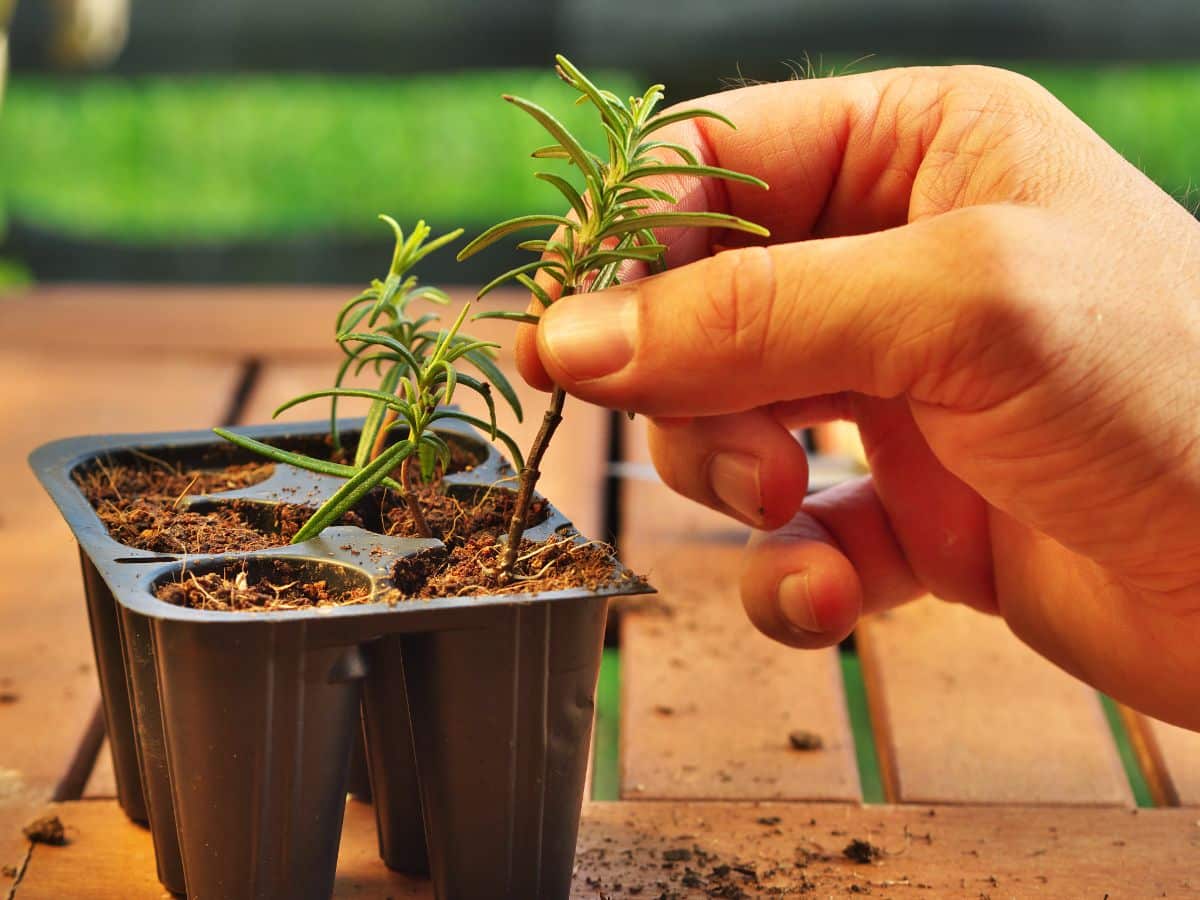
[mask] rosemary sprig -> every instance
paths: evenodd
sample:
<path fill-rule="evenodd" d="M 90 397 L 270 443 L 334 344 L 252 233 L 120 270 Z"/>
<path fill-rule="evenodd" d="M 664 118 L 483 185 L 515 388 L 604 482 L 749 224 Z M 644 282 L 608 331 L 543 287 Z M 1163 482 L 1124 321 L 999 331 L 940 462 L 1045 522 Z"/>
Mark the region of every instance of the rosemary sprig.
<path fill-rule="evenodd" d="M 308 540 L 339 519 L 379 484 L 398 493 L 406 504 L 418 534 L 428 538 L 433 536 L 413 488 L 413 461 L 422 480 L 431 480 L 439 464 L 445 469 L 451 463 L 450 447 L 433 427 L 438 421 L 457 420 L 469 423 L 505 444 L 517 464 L 522 466 L 519 447 L 497 424 L 493 385 L 520 421 L 522 411 L 514 389 L 494 362 L 495 343 L 476 340 L 459 332 L 471 307 L 467 303 L 448 330 L 432 330 L 438 316 L 428 313 L 412 319 L 407 308 L 413 300 L 424 299 L 445 305 L 450 299 L 443 290 L 421 284 L 408 271 L 425 256 L 461 235 L 461 229 L 429 241 L 430 229 L 419 221 L 407 238 L 393 218 L 380 216 L 394 231 L 396 243 L 389 274 L 343 306 L 338 315 L 336 339 L 345 355 L 331 388 L 306 393 L 281 404 L 274 416 L 301 403 L 328 397 L 331 404 L 330 431 L 335 453 L 343 451 L 337 420 L 337 402 L 342 398 L 364 398 L 372 401 L 351 465 L 278 449 L 255 439 L 218 428 L 215 433 L 237 445 L 275 461 L 347 480 L 314 514 L 293 538 L 293 544 Z M 448 407 L 459 387 L 482 396 L 488 410 L 487 421 Z M 344 388 L 348 373 L 359 374 L 370 366 L 379 379 L 377 388 Z M 477 369 L 483 380 L 459 370 L 463 362 Z M 388 439 L 399 428 L 405 436 L 389 446 Z"/>
<path fill-rule="evenodd" d="M 606 137 L 606 152 L 602 155 L 588 151 L 552 113 L 524 98 L 507 95 L 503 98 L 536 119 L 555 141 L 534 151 L 534 158 L 564 160 L 582 176 L 582 189 L 554 173 L 539 173 L 535 176 L 555 187 L 570 207 L 571 216 L 543 214 L 521 216 L 500 222 L 473 239 L 457 254 L 460 261 L 504 238 L 531 228 L 555 227 L 554 236 L 545 240 L 527 240 L 517 246 L 540 255 L 538 259 L 503 273 L 480 289 L 478 297 L 511 280 L 525 286 L 545 308 L 555 301 L 553 294 L 534 278 L 539 272 L 558 284 L 558 297 L 603 290 L 617 282 L 623 264 L 638 260 L 661 270 L 666 246 L 655 237 L 655 229 L 674 227 L 717 227 L 768 237 L 766 228 L 736 216 L 713 212 L 686 212 L 660 208 L 677 205 L 677 198 L 646 180 L 668 175 L 712 177 L 768 188 L 765 182 L 755 176 L 701 163 L 690 149 L 676 143 L 654 139 L 654 135 L 668 125 L 697 118 L 715 119 L 732 128 L 734 124 L 718 112 L 696 107 L 655 114 L 665 90 L 659 83 L 627 101 L 598 87 L 563 55 L 557 55 L 556 74 L 579 94 L 577 102 L 590 104 L 598 115 Z M 556 387 L 521 473 L 517 502 L 510 525 L 502 575 L 511 579 L 542 459 L 562 417 L 565 393 Z M 493 310 L 476 318 L 502 318 L 536 325 L 537 315 Z"/>

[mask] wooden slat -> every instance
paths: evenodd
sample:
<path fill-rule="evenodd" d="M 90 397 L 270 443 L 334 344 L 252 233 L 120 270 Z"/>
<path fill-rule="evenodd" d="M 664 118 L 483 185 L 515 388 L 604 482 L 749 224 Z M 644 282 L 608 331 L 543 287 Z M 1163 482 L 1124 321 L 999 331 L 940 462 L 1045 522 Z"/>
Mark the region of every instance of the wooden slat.
<path fill-rule="evenodd" d="M 1132 804 L 1132 796 L 1096 692 L 1058 669 L 1018 641 L 999 619 L 929 598 L 865 620 L 857 632 L 888 799 L 899 802 Z"/>
<path fill-rule="evenodd" d="M 1140 714 L 1125 708 L 1121 713 L 1138 756 L 1139 762 L 1158 805 L 1200 806 L 1200 734 Z"/>
<path fill-rule="evenodd" d="M 334 317 L 342 304 L 361 290 L 361 286 L 268 286 L 69 284 L 39 286 L 4 295 L 4 328 L 0 330 L 0 348 L 31 346 L 72 349 L 78 346 L 80 328 L 86 328 L 86 342 L 94 351 L 144 349 L 157 352 L 165 347 L 191 353 L 295 359 L 299 355 L 326 353 L 331 339 Z M 527 296 L 520 291 L 501 289 L 484 301 L 486 308 L 523 308 Z M 456 304 L 470 299 L 474 293 L 468 289 L 452 290 Z M 493 322 L 496 332 L 511 335 L 512 324 Z"/>
<path fill-rule="evenodd" d="M 70 434 L 194 427 L 212 423 L 227 405 L 238 373 L 235 364 L 155 354 L 139 358 L 90 352 L 86 347 L 87 324 L 106 319 L 94 310 L 78 327 L 63 321 L 62 328 L 75 328 L 79 343 L 69 358 L 54 358 L 14 347 L 0 354 L 0 412 L 7 426 L 0 452 L 0 570 L 0 689 L 11 697 L 0 706 L 0 808 L 49 798 L 66 772 L 97 702 L 98 691 L 77 558 L 69 530 L 27 467 L 26 456 L 37 444 Z M 1 864 L 12 864 L 11 848 L 0 844 Z M 7 318 L 3 333 L 11 334 Z"/>
<path fill-rule="evenodd" d="M 656 479 L 626 478 L 622 487 L 622 557 L 661 591 L 659 596 L 639 600 L 623 614 L 621 625 L 621 797 L 628 799 L 859 799 L 860 787 L 836 649 L 802 653 L 771 642 L 753 629 L 742 611 L 737 584 L 741 553 L 748 531 L 733 521 L 677 496 Z M 798 729 L 819 733 L 825 745 L 821 751 L 798 752 L 791 747 L 788 734 Z M 627 459 L 635 463 L 645 460 L 644 435 L 639 422 L 628 428 Z"/>
<path fill-rule="evenodd" d="M 1194 897 L 1199 891 L 1195 863 L 1200 837 L 1194 811 L 1003 807 L 860 807 L 855 805 L 714 803 L 596 803 L 585 807 L 572 898 L 670 898 L 803 896 L 830 897 L 857 893 L 880 897 L 1033 897 L 1098 900 L 1102 897 Z M 67 826 L 71 843 L 63 848 L 37 847 L 16 894 L 17 900 L 111 900 L 160 900 L 164 893 L 155 880 L 149 833 L 125 821 L 112 801 L 66 803 L 53 808 Z M 433 900 L 429 883 L 389 872 L 378 859 L 371 808 L 351 801 L 347 810 L 334 897 L 361 900 Z M 883 850 L 880 860 L 864 866 L 843 858 L 842 849 L 856 837 Z M 743 892 L 712 892 L 729 884 Z"/>

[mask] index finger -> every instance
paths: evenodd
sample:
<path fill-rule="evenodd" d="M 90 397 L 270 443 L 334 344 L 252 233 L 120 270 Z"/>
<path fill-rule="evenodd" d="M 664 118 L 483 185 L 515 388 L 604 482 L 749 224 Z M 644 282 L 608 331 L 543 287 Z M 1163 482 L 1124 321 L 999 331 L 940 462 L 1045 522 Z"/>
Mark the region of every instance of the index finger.
<path fill-rule="evenodd" d="M 788 243 L 813 237 L 855 234 L 892 227 L 907 221 L 912 184 L 929 141 L 944 80 L 943 69 L 894 69 L 858 75 L 751 86 L 702 98 L 676 107 L 703 107 L 722 114 L 736 124 L 736 130 L 717 120 L 701 118 L 674 123 L 655 134 L 655 139 L 679 144 L 694 153 L 701 163 L 756 175 L 770 185 L 769 192 L 750 185 L 711 178 L 666 176 L 654 184 L 677 198 L 676 210 L 703 210 L 733 214 L 768 227 L 772 243 Z M 669 269 L 711 255 L 715 245 L 745 243 L 744 236 L 707 229 L 669 229 L 656 234 L 668 247 L 666 262 Z M 553 384 L 537 356 L 534 326 L 521 326 L 516 339 L 516 359 L 522 375 L 533 385 L 547 390 Z"/>

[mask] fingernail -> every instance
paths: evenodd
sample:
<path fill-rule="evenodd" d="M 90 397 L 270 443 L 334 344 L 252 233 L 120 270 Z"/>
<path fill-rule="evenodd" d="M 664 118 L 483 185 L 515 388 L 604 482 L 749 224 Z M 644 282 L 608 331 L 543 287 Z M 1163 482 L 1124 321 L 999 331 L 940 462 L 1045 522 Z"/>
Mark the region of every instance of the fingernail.
<path fill-rule="evenodd" d="M 761 524 L 764 516 L 760 484 L 760 464 L 757 458 L 749 454 L 728 451 L 715 454 L 710 461 L 708 474 L 712 490 L 724 504 L 754 524 Z"/>
<path fill-rule="evenodd" d="M 781 615 L 793 628 L 810 633 L 821 633 L 822 630 L 817 620 L 810 588 L 810 578 L 807 572 L 789 574 L 780 580 L 777 590 L 777 601 Z"/>
<path fill-rule="evenodd" d="M 552 307 L 551 313 L 546 315 L 542 327 L 542 338 L 548 351 L 560 367 L 574 380 L 583 381 L 610 375 L 626 366 L 632 358 L 636 342 L 638 309 L 636 291 L 617 288 Z"/>

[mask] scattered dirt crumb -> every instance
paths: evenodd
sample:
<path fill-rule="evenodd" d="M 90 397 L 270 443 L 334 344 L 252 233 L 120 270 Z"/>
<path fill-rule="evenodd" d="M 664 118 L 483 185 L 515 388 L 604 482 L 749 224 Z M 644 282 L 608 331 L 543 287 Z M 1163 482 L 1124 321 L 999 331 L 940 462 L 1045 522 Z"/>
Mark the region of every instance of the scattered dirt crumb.
<path fill-rule="evenodd" d="M 813 751 L 823 749 L 823 738 L 818 734 L 814 732 L 806 730 L 794 730 L 788 734 L 789 743 L 792 749 L 799 751 Z"/>
<path fill-rule="evenodd" d="M 883 857 L 883 851 L 868 841 L 856 838 L 851 841 L 843 850 L 843 856 L 852 861 L 861 864 L 868 864 Z"/>
<path fill-rule="evenodd" d="M 780 824 L 782 820 L 780 816 L 767 816 L 765 817 L 760 817 L 756 820 L 757 824 L 768 826 L 774 826 Z"/>
<path fill-rule="evenodd" d="M 692 850 L 685 848 L 673 848 L 663 851 L 662 856 L 664 860 L 669 862 L 690 861 L 693 856 Z"/>
<path fill-rule="evenodd" d="M 16 866 L 7 864 L 0 867 L 0 875 L 9 878 L 15 878 L 18 871 Z"/>
<path fill-rule="evenodd" d="M 9 692 L 0 692 L 0 705 L 7 705 L 16 703 L 20 699 L 19 695 L 13 692 Z"/>
<path fill-rule="evenodd" d="M 23 832 L 26 838 L 34 843 L 42 843 L 57 846 L 61 846 L 67 844 L 64 826 L 58 816 L 47 816 L 35 820 L 24 827 Z"/>

